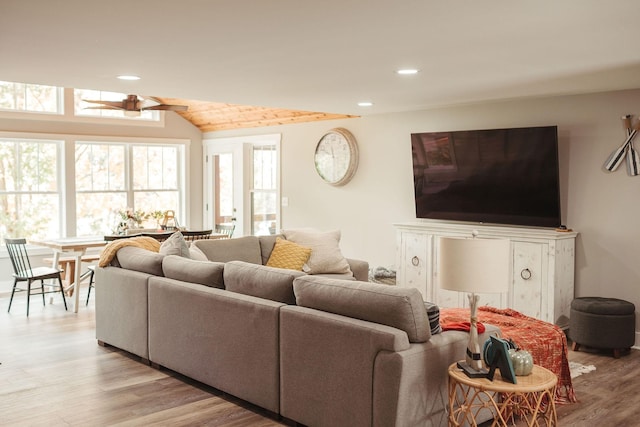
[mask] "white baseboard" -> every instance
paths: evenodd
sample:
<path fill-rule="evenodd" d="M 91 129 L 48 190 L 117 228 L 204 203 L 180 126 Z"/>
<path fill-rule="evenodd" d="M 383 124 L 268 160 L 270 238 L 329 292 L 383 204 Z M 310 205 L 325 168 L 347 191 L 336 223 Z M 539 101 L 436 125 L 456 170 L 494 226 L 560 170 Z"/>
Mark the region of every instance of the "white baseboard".
<path fill-rule="evenodd" d="M 636 331 L 635 334 L 635 344 L 632 348 L 640 350 L 640 331 Z"/>

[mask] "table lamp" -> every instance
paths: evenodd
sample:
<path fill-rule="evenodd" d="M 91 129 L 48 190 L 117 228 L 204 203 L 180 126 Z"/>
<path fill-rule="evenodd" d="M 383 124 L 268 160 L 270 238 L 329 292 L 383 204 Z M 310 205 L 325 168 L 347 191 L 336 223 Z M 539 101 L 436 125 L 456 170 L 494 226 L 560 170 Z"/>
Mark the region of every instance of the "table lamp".
<path fill-rule="evenodd" d="M 470 334 L 465 361 L 458 364 L 469 377 L 485 377 L 488 372 L 482 365 L 480 345 L 478 341 L 477 322 L 477 309 L 479 298 L 478 293 L 500 293 L 508 291 L 509 277 L 509 264 L 510 241 L 501 239 L 482 239 L 476 238 L 477 232 L 473 232 L 474 238 L 440 238 L 439 265 L 438 274 L 440 287 L 443 289 L 468 293 L 468 297 L 470 309 Z"/>

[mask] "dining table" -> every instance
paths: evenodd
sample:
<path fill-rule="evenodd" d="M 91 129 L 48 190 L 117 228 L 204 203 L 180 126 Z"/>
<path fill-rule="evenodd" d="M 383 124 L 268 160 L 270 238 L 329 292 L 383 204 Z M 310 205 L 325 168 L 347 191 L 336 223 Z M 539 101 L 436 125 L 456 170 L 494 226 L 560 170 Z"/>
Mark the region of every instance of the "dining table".
<path fill-rule="evenodd" d="M 79 305 L 80 283 L 82 279 L 81 269 L 83 256 L 89 248 L 97 248 L 105 246 L 107 242 L 104 239 L 102 235 L 95 237 L 76 237 L 48 239 L 29 239 L 28 243 L 32 245 L 50 248 L 54 251 L 52 267 L 57 269 L 61 254 L 75 258 L 75 271 L 73 275 L 73 283 L 70 283 L 67 290 L 73 289 L 73 312 L 77 314 Z"/>

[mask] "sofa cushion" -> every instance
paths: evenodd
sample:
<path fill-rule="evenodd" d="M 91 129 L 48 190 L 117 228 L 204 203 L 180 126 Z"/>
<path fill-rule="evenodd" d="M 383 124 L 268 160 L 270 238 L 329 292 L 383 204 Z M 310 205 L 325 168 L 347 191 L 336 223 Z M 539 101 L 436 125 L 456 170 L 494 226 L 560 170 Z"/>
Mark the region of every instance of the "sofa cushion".
<path fill-rule="evenodd" d="M 159 253 L 166 255 L 176 255 L 187 258 L 190 258 L 190 254 L 189 247 L 182 234 L 179 230 L 174 233 L 160 245 Z"/>
<path fill-rule="evenodd" d="M 331 273 L 340 274 L 346 274 L 351 272 L 348 262 L 341 252 L 339 246 L 341 234 L 339 230 L 323 232 L 307 229 L 282 230 L 285 238 L 300 245 L 312 248 L 311 256 L 307 262 L 308 269 L 303 269 L 306 273 L 313 274 Z"/>
<path fill-rule="evenodd" d="M 358 281 L 339 280 L 307 275 L 296 278 L 293 285 L 297 305 L 329 312 L 394 327 L 406 332 L 410 342 L 427 342 L 431 336 L 429 323 L 423 300 L 419 291 L 414 288 L 404 288 Z"/>
<path fill-rule="evenodd" d="M 194 245 L 190 245 L 189 251 L 191 259 L 197 260 L 200 261 L 209 261 L 207 257 L 203 251 L 201 249 Z"/>
<path fill-rule="evenodd" d="M 227 262 L 237 260 L 258 264 L 262 264 L 261 251 L 258 237 L 254 236 L 245 236 L 245 237 L 222 239 L 205 239 L 192 242 L 192 247 L 197 247 L 203 252 L 210 261 Z"/>
<path fill-rule="evenodd" d="M 270 267 L 280 268 L 301 271 L 304 265 L 307 261 L 311 253 L 311 248 L 305 247 L 278 237 L 266 265 Z"/>
<path fill-rule="evenodd" d="M 273 235 L 264 235 L 258 237 L 261 251 L 262 263 L 264 265 L 266 265 L 273 249 L 275 245 L 277 238 L 284 238 L 283 234 L 277 234 Z"/>
<path fill-rule="evenodd" d="M 162 267 L 165 277 L 182 281 L 200 284 L 212 287 L 223 289 L 224 287 L 223 277 L 224 263 L 208 261 L 202 261 L 185 258 L 177 255 L 167 255 L 162 262 Z"/>
<path fill-rule="evenodd" d="M 223 276 L 226 289 L 230 291 L 258 297 L 280 302 L 287 304 L 295 304 L 295 297 L 293 291 L 293 282 L 295 278 L 305 275 L 303 272 L 269 267 L 256 264 L 239 261 L 232 261 L 225 264 Z"/>
<path fill-rule="evenodd" d="M 117 250 L 117 258 L 121 268 L 142 272 L 158 276 L 163 276 L 162 263 L 165 255 L 134 246 L 125 246 Z"/>

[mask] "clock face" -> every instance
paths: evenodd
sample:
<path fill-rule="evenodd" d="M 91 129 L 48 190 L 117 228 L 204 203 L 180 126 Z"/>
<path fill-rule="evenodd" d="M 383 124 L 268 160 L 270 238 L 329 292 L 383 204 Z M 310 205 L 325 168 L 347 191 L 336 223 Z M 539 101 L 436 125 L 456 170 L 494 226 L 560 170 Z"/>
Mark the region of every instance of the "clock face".
<path fill-rule="evenodd" d="M 355 138 L 345 129 L 338 128 L 327 132 L 320 140 L 317 145 L 315 153 L 315 166 L 318 173 L 323 180 L 330 184 L 338 186 L 346 184 L 353 176 L 357 167 L 358 153 Z"/>

